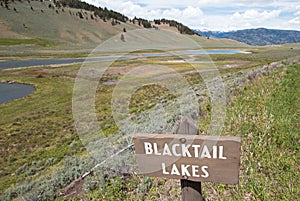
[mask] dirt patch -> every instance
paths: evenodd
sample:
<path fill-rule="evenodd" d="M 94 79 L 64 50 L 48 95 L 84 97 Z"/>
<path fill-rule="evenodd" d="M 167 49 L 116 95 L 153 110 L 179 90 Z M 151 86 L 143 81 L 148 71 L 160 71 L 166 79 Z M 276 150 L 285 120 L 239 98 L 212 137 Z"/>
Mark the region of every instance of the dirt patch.
<path fill-rule="evenodd" d="M 62 194 L 60 194 L 60 197 L 67 198 L 76 198 L 83 199 L 83 192 L 82 188 L 84 183 L 84 179 L 80 178 L 71 182 L 68 186 L 64 188 L 64 190 Z"/>
<path fill-rule="evenodd" d="M 76 39 L 74 36 L 74 35 L 71 34 L 67 31 L 63 31 L 60 33 L 60 37 L 65 40 L 70 41 L 74 41 L 75 43 Z"/>
<path fill-rule="evenodd" d="M 16 33 L 11 30 L 10 30 L 9 26 L 10 27 L 6 21 L 0 19 L 0 37 L 3 38 L 25 38 L 21 35 Z"/>
<path fill-rule="evenodd" d="M 98 43 L 102 42 L 101 38 L 99 38 L 92 33 L 87 31 L 83 31 L 85 30 L 81 31 L 82 38 L 87 38 L 92 41 L 96 43 Z"/>
<path fill-rule="evenodd" d="M 179 33 L 178 29 L 176 27 L 172 27 L 168 24 L 163 24 L 163 23 L 159 25 L 155 24 L 156 23 L 151 23 L 152 26 L 155 26 L 159 28 L 157 29 L 167 30 Z"/>

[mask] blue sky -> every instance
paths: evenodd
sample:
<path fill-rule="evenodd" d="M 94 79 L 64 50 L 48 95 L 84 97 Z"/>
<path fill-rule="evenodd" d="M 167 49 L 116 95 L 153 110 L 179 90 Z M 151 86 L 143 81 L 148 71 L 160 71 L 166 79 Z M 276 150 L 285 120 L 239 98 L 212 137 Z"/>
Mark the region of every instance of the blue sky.
<path fill-rule="evenodd" d="M 300 30 L 300 1 L 298 0 L 246 0 L 162 0 L 83 0 L 89 3 L 97 6 L 106 7 L 122 13 L 131 18 L 135 16 L 150 20 L 164 18 L 176 20 L 194 29 L 224 31 L 261 27 L 279 29 Z"/>

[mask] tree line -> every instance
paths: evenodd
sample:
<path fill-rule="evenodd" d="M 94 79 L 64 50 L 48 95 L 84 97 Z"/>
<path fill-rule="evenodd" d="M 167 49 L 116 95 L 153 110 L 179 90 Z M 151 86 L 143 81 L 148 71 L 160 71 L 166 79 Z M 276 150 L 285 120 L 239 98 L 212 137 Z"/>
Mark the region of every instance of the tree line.
<path fill-rule="evenodd" d="M 155 19 L 154 22 L 156 25 L 167 24 L 169 24 L 169 26 L 177 28 L 177 30 L 182 34 L 186 34 L 191 35 L 198 34 L 196 33 L 188 27 L 174 20 L 170 20 L 166 19 L 162 18 L 164 19 Z"/>
<path fill-rule="evenodd" d="M 129 18 L 122 14 L 112 10 L 108 10 L 107 8 L 97 7 L 95 6 L 79 0 L 54 0 L 54 4 L 58 7 L 68 7 L 77 9 L 81 9 L 89 11 L 94 12 L 94 15 L 99 17 L 100 18 L 104 21 L 108 20 L 113 19 L 124 22 L 126 22 Z"/>
<path fill-rule="evenodd" d="M 134 17 L 134 19 L 129 21 L 133 22 L 132 23 L 140 25 L 138 26 L 143 26 L 145 28 L 152 28 L 152 26 L 150 22 L 148 20 L 141 18 Z"/>

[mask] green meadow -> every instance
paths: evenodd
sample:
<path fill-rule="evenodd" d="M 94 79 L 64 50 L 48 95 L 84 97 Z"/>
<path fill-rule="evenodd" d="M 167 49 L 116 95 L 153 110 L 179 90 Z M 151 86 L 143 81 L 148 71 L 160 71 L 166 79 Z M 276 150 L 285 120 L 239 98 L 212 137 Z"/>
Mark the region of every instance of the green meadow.
<path fill-rule="evenodd" d="M 0 45 L 22 45 L 26 44 L 37 45 L 44 47 L 51 46 L 55 46 L 57 43 L 54 42 L 49 40 L 43 39 L 21 39 L 1 38 L 0 41 Z"/>
<path fill-rule="evenodd" d="M 299 148 L 299 74 L 300 66 L 298 57 L 300 49 L 299 44 L 291 44 L 278 47 L 244 47 L 253 54 L 219 55 L 211 55 L 211 58 L 219 69 L 224 78 L 230 77 L 226 82 L 229 86 L 226 124 L 223 130 L 223 135 L 242 136 L 242 147 L 240 181 L 238 185 L 224 185 L 209 183 L 203 183 L 203 193 L 207 200 L 297 200 L 299 193 L 299 183 L 298 158 Z M 72 114 L 72 97 L 74 81 L 81 64 L 61 66 L 48 66 L 19 69 L 2 70 L 0 74 L 0 81 L 11 80 L 22 83 L 32 84 L 36 89 L 32 94 L 0 105 L 1 114 L 0 123 L 1 167 L 0 172 L 1 178 L 0 182 L 1 200 L 19 200 L 23 197 L 40 200 L 64 200 L 63 189 L 70 183 L 92 167 L 95 163 L 81 143 L 76 131 Z M 92 175 L 85 179 L 80 197 L 96 200 L 180 200 L 180 181 L 150 178 L 134 174 L 124 176 L 117 173 L 109 176 L 102 175 L 109 170 L 100 169 Z M 127 71 L 137 66 L 167 61 L 175 58 L 157 57 L 153 57 L 142 60 L 132 59 L 114 61 L 112 72 L 107 72 L 99 83 L 95 101 L 98 120 L 103 129 L 105 136 L 110 136 L 119 131 L 112 117 L 110 103 L 114 85 L 106 85 L 102 82 L 120 79 Z M 130 108 L 131 114 L 138 114 L 149 110 L 164 101 L 172 101 L 175 97 L 164 88 L 157 85 L 150 85 L 140 88 L 131 99 Z M 183 75 L 193 87 L 203 82 L 190 66 L 174 63 L 169 65 Z M 51 41 L 35 40 L 11 40 L 1 39 L 0 43 L 4 45 L 35 44 L 41 45 L 45 44 L 54 45 Z M 210 120 L 210 106 L 208 102 L 200 107 L 202 120 L 199 129 L 204 131 Z M 280 62 L 276 68 L 266 71 L 260 70 L 265 66 L 271 66 L 273 62 Z M 257 75 L 253 77 L 249 76 L 254 70 Z M 241 80 L 238 84 L 232 81 Z"/>

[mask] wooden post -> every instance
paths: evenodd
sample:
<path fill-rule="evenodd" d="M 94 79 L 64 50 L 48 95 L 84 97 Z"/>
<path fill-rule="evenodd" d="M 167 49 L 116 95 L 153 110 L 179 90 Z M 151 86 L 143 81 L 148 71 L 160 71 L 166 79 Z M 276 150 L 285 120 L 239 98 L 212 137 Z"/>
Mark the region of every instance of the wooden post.
<path fill-rule="evenodd" d="M 201 182 L 198 182 L 181 179 L 181 185 L 182 197 L 182 201 L 204 201 L 204 198 L 202 197 L 201 186 Z"/>
<path fill-rule="evenodd" d="M 201 186 L 201 182 L 197 182 L 183 179 L 181 179 L 181 185 L 182 197 L 182 201 L 204 201 L 204 198 L 202 197 Z M 197 125 L 194 124 L 193 121 L 185 117 L 180 124 L 176 132 L 178 134 L 198 135 L 199 133 L 199 131 Z"/>

